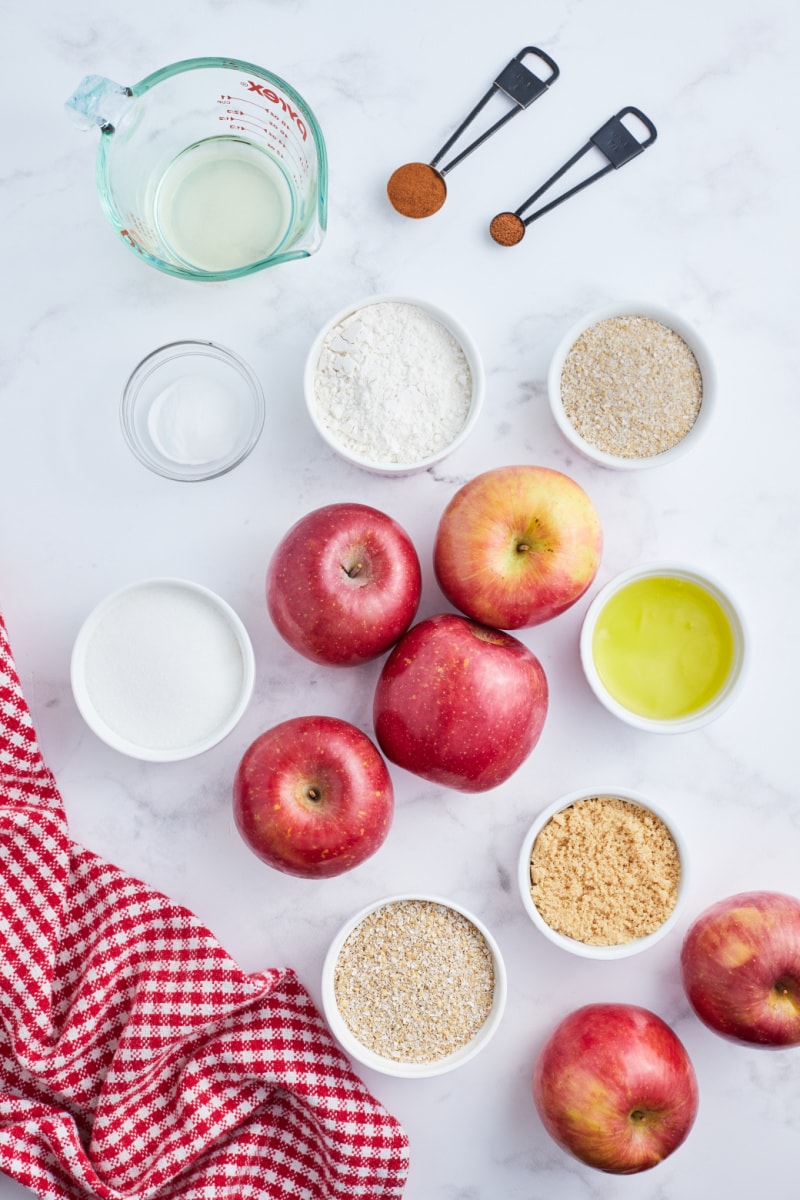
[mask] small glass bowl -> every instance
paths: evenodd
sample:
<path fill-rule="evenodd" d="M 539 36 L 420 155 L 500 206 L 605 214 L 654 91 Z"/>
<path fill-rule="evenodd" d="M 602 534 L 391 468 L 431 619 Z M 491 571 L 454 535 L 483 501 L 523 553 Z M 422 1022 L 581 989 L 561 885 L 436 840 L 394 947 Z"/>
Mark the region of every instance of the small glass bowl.
<path fill-rule="evenodd" d="M 389 896 L 366 906 L 345 923 L 331 943 L 324 962 L 322 974 L 322 1000 L 323 1010 L 332 1032 L 346 1053 L 362 1064 L 386 1075 L 405 1078 L 426 1078 L 440 1075 L 461 1067 L 484 1049 L 494 1035 L 502 1019 L 507 997 L 507 975 L 500 949 L 492 935 L 479 919 L 460 905 L 437 895 L 409 893 Z M 493 1002 L 487 1018 L 469 1042 L 445 1057 L 426 1062 L 401 1062 L 381 1055 L 361 1043 L 345 1022 L 337 1005 L 334 982 L 338 958 L 347 938 L 365 919 L 378 910 L 407 901 L 416 901 L 442 906 L 466 918 L 481 934 L 492 956 L 494 979 Z"/>
<path fill-rule="evenodd" d="M 319 435 L 338 455 L 351 464 L 378 475 L 401 477 L 423 472 L 442 461 L 464 443 L 477 423 L 484 402 L 485 382 L 483 363 L 476 343 L 464 327 L 445 311 L 424 300 L 402 295 L 380 294 L 353 303 L 335 314 L 318 333 L 308 353 L 304 375 L 304 394 L 309 417 Z M 323 346 L 332 330 L 342 321 L 363 309 L 381 303 L 407 305 L 421 310 L 440 323 L 453 337 L 463 351 L 470 372 L 472 385 L 471 398 L 466 418 L 458 433 L 447 444 L 428 456 L 411 462 L 374 461 L 345 446 L 325 421 L 316 401 L 315 382 L 317 367 Z"/>
<path fill-rule="evenodd" d="M 151 762 L 171 762 L 191 758 L 216 746 L 235 728 L 251 700 L 255 679 L 255 655 L 244 624 L 230 605 L 210 589 L 184 579 L 160 578 L 141 581 L 119 589 L 100 602 L 84 620 L 73 646 L 70 669 L 72 691 L 79 712 L 94 734 L 115 750 L 130 757 Z M 166 734 L 173 716 L 178 723 L 170 736 Z M 166 660 L 169 669 L 160 670 Z M 157 728 L 157 737 L 148 737 Z"/>
<path fill-rule="evenodd" d="M 518 860 L 518 884 L 523 907 L 536 928 L 553 944 L 577 956 L 608 961 L 630 957 L 648 949 L 665 937 L 679 921 L 687 893 L 688 864 L 686 843 L 673 821 L 659 806 L 637 791 L 626 788 L 605 787 L 598 789 L 580 789 L 563 796 L 546 807 L 537 817 L 525 835 Z M 613 945 L 595 945 L 586 943 L 560 933 L 546 922 L 531 895 L 531 858 L 536 838 L 555 815 L 579 801 L 597 797 L 610 797 L 636 804 L 650 811 L 663 822 L 675 843 L 680 863 L 680 876 L 675 907 L 660 927 L 651 933 L 624 943 Z"/>
<path fill-rule="evenodd" d="M 675 312 L 649 302 L 634 301 L 606 305 L 586 314 L 571 326 L 560 341 L 551 360 L 547 380 L 548 397 L 553 418 L 564 437 L 584 457 L 601 466 L 622 470 L 632 470 L 655 467 L 673 462 L 687 452 L 706 431 L 712 419 L 717 397 L 717 375 L 709 349 L 698 331 Z M 702 397 L 698 414 L 693 424 L 682 439 L 669 448 L 649 456 L 630 458 L 612 454 L 594 445 L 582 437 L 566 415 L 561 396 L 561 380 L 565 362 L 575 342 L 586 330 L 603 321 L 619 317 L 643 317 L 656 321 L 670 329 L 684 341 L 695 357 L 702 379 Z"/>
<path fill-rule="evenodd" d="M 580 656 L 585 677 L 595 695 L 608 711 L 631 726 L 644 731 L 666 734 L 690 732 L 701 728 L 717 718 L 729 707 L 742 686 L 747 659 L 748 640 L 743 615 L 730 595 L 713 577 L 690 566 L 670 561 L 656 561 L 634 567 L 620 573 L 607 583 L 593 599 L 584 617 L 580 637 Z M 720 606 L 729 624 L 733 643 L 733 659 L 724 683 L 705 705 L 685 715 L 672 717 L 658 718 L 641 715 L 628 708 L 613 696 L 602 680 L 595 661 L 593 645 L 596 624 L 607 603 L 621 590 L 632 583 L 652 577 L 662 577 L 690 583 L 705 591 Z"/>
<path fill-rule="evenodd" d="M 231 471 L 247 457 L 258 441 L 265 421 L 265 402 L 260 382 L 245 361 L 227 348 L 212 342 L 191 340 L 171 343 L 152 352 L 136 366 L 124 389 L 121 407 L 122 430 L 129 448 L 146 467 L 163 477 L 182 482 L 196 482 L 211 479 Z"/>

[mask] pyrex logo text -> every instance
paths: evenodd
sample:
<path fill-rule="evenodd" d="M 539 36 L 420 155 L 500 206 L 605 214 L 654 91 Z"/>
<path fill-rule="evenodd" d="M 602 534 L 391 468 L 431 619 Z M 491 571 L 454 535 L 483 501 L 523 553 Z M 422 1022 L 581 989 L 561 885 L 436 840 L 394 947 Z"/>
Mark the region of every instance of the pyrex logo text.
<path fill-rule="evenodd" d="M 247 89 L 280 106 L 283 110 L 294 122 L 304 142 L 307 138 L 307 130 L 305 124 L 299 116 L 284 99 L 275 92 L 264 85 L 249 79 L 243 84 Z"/>

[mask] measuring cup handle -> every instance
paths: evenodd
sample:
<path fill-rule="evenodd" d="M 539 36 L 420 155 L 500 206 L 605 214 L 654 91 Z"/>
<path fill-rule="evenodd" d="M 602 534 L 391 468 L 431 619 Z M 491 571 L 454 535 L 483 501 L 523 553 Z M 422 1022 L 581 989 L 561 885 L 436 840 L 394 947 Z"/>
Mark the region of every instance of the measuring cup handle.
<path fill-rule="evenodd" d="M 104 132 L 112 132 L 127 102 L 132 95 L 131 89 L 99 75 L 88 75 L 83 78 L 74 92 L 65 103 L 65 107 L 77 126 L 85 130 L 98 127 Z"/>

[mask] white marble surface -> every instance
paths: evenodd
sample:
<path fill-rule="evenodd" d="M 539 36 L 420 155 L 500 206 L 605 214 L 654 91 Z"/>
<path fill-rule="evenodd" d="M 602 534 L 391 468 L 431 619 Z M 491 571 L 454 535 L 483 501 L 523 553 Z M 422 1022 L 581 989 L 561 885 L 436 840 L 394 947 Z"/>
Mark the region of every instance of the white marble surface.
<path fill-rule="evenodd" d="M 326 944 L 348 914 L 379 895 L 416 888 L 447 894 L 481 915 L 498 936 L 510 974 L 509 1008 L 491 1049 L 458 1072 L 426 1082 L 362 1075 L 409 1131 L 412 1157 L 407 1200 L 580 1200 L 621 1195 L 676 1200 L 782 1192 L 796 1175 L 800 1125 L 799 1053 L 750 1051 L 718 1040 L 689 1013 L 676 973 L 681 937 L 693 914 L 724 894 L 756 887 L 800 892 L 800 813 L 792 703 L 798 674 L 798 357 L 796 327 L 798 167 L 795 153 L 800 10 L 782 0 L 542 0 L 537 5 L 418 0 L 392 7 L 363 0 L 226 0 L 110 7 L 33 1 L 4 8 L 3 155 L 0 184 L 3 242 L 0 517 L 0 599 L 44 751 L 63 789 L 73 836 L 194 909 L 247 969 L 289 963 L 316 996 Z M 482 797 L 446 793 L 395 769 L 396 820 L 387 844 L 355 872 L 320 884 L 288 878 L 261 866 L 236 835 L 229 788 L 240 754 L 261 729 L 292 715 L 326 711 L 369 729 L 376 665 L 344 672 L 315 667 L 284 646 L 266 618 L 262 581 L 272 548 L 292 521 L 323 502 L 358 498 L 391 512 L 413 535 L 424 565 L 423 617 L 446 607 L 429 565 L 435 519 L 459 484 L 486 467 L 515 462 L 541 463 L 570 472 L 592 495 L 605 525 L 606 555 L 591 594 L 558 620 L 520 636 L 543 659 L 553 698 L 543 738 L 526 765 L 507 784 Z M 321 120 L 331 161 L 329 234 L 317 257 L 223 285 L 191 285 L 140 264 L 107 227 L 94 191 L 95 134 L 76 131 L 61 106 L 82 76 L 93 71 L 129 84 L 168 62 L 205 53 L 246 57 L 276 71 L 304 93 Z M 186 576 L 219 591 L 242 615 L 257 649 L 255 699 L 237 731 L 211 753 L 181 765 L 138 764 L 105 747 L 85 728 L 72 699 L 67 675 L 72 642 L 86 613 L 113 588 L 158 574 Z M 322 321 L 352 299 L 387 291 L 417 295 L 450 309 L 476 336 L 486 362 L 486 410 L 472 440 L 437 470 L 397 482 L 370 476 L 333 458 L 314 433 L 301 406 L 303 356 Z M 693 875 L 684 924 L 644 957 L 605 965 L 573 958 L 545 943 L 524 915 L 513 881 L 519 843 L 534 814 L 561 793 L 602 780 L 642 788 L 675 815 L 692 849 Z M 733 708 L 705 731 L 673 738 L 636 733 L 604 712 L 581 679 L 577 630 L 592 593 L 618 569 L 657 556 L 701 564 L 729 585 L 749 617 L 753 656 L 746 688 Z M 549 357 L 564 328 L 590 306 L 633 296 L 671 307 L 698 324 L 717 357 L 721 396 L 713 430 L 697 449 L 669 468 L 622 474 L 599 469 L 571 455 L 547 412 L 544 384 Z M 657 1170 L 621 1182 L 577 1165 L 548 1140 L 532 1107 L 529 1082 L 534 1055 L 557 1018 L 582 1003 L 603 998 L 646 1004 L 672 1024 L 693 1056 L 701 1089 L 700 1115 L 687 1143 Z M 173 484 L 147 472 L 128 452 L 119 433 L 119 396 L 129 370 L 153 347 L 183 337 L 213 338 L 243 354 L 262 378 L 270 402 L 267 429 L 251 459 L 229 476 L 201 485 Z M 509 57 L 534 42 L 558 61 L 563 75 L 547 96 L 453 172 L 446 207 L 430 221 L 409 222 L 392 212 L 383 192 L 390 172 L 406 160 L 430 157 Z M 646 155 L 544 218 L 515 250 L 494 246 L 486 228 L 496 211 L 515 207 L 615 110 L 637 104 L 659 127 L 659 141 Z M 1 1200 L 22 1194 L 16 1184 L 0 1180 Z"/>

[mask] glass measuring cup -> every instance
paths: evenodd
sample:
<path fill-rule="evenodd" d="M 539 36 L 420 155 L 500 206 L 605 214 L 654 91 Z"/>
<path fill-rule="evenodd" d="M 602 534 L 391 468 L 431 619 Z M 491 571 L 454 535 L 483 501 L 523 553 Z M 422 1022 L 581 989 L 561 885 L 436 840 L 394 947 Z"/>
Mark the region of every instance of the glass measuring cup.
<path fill-rule="evenodd" d="M 206 57 L 181 61 L 156 71 L 135 85 L 124 86 L 97 75 L 86 76 L 65 105 L 83 128 L 100 127 L 101 137 L 96 166 L 97 187 L 105 215 L 129 247 L 145 261 L 167 273 L 190 280 L 226 280 L 314 253 L 323 242 L 327 213 L 327 158 L 323 137 L 315 117 L 302 97 L 283 80 L 254 64 L 232 59 Z"/>

